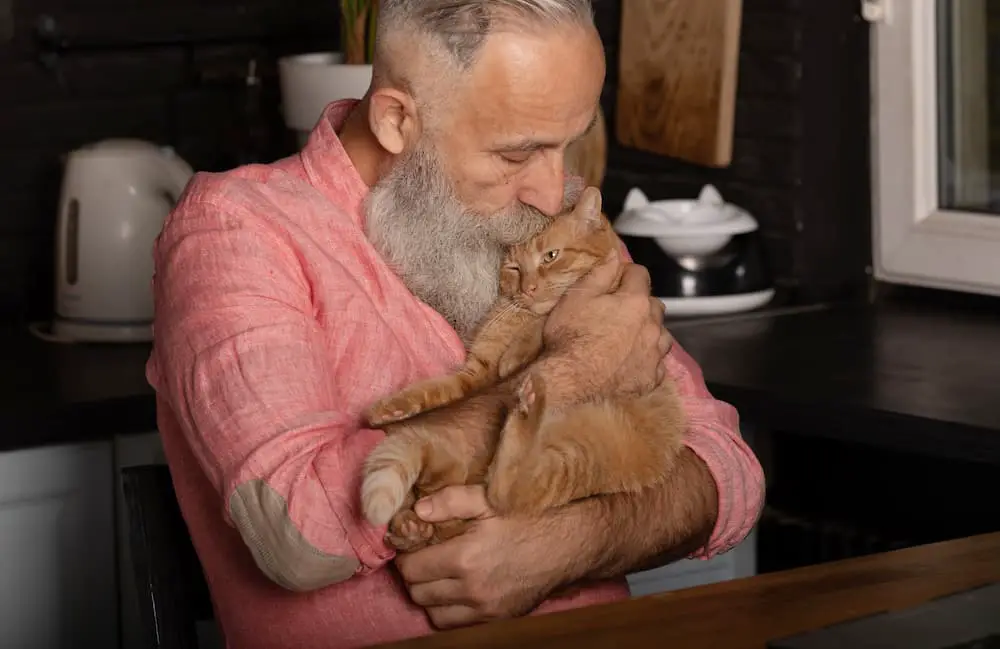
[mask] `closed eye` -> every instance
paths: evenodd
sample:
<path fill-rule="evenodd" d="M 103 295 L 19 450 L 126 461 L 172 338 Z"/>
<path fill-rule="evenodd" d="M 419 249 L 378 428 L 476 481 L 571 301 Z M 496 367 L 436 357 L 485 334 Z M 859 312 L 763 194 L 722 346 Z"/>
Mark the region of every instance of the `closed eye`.
<path fill-rule="evenodd" d="M 512 165 L 521 165 L 527 162 L 531 158 L 532 152 L 510 152 L 508 153 L 502 153 L 498 155 L 505 163 Z"/>
<path fill-rule="evenodd" d="M 508 271 L 519 272 L 519 266 L 515 264 L 508 264 L 503 267 L 503 270 Z"/>

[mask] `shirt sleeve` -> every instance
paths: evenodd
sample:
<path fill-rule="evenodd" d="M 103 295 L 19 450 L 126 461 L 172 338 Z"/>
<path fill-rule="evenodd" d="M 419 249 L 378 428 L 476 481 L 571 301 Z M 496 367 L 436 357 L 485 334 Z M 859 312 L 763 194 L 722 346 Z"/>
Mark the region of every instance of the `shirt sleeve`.
<path fill-rule="evenodd" d="M 323 309 L 340 327 L 335 345 L 322 336 L 308 278 L 285 234 L 266 219 L 233 208 L 189 200 L 174 212 L 155 245 L 154 299 L 156 308 L 154 353 L 159 395 L 166 400 L 197 460 L 221 496 L 221 515 L 238 530 L 261 570 L 274 582 L 290 590 L 308 591 L 376 570 L 395 555 L 382 542 L 383 529 L 371 528 L 360 514 L 356 496 L 363 460 L 384 433 L 359 427 L 360 418 L 344 409 L 343 389 L 335 378 L 363 373 L 351 351 L 356 345 L 377 345 L 371 338 L 373 307 L 346 270 L 342 279 L 343 290 Z"/>
<path fill-rule="evenodd" d="M 731 549 L 744 540 L 758 520 L 764 503 L 764 475 L 758 460 L 741 436 L 738 413 L 734 407 L 713 397 L 705 385 L 701 369 L 690 355 L 675 341 L 667 359 L 668 375 L 677 385 L 688 421 L 684 442 L 707 466 L 716 483 L 719 500 L 717 521 L 708 543 L 691 557 L 707 559 Z"/>
<path fill-rule="evenodd" d="M 706 464 L 716 483 L 719 500 L 717 521 L 708 543 L 691 557 L 707 559 L 731 549 L 744 540 L 758 520 L 764 504 L 765 491 L 763 470 L 756 456 L 743 440 L 739 426 L 739 415 L 734 407 L 713 397 L 707 388 L 700 368 L 695 360 L 675 341 L 667 358 L 668 375 L 676 383 L 689 422 L 684 441 L 686 445 Z M 624 242 L 621 246 L 625 260 L 633 261 Z"/>

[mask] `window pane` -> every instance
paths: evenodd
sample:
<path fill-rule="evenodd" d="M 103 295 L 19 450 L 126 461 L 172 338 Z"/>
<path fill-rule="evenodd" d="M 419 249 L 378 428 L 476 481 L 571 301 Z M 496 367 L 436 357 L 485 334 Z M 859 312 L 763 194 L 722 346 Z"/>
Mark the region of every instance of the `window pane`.
<path fill-rule="evenodd" d="M 1000 213 L 1000 75 L 1000 0 L 937 0 L 938 73 L 939 200 L 942 208 L 968 211 Z"/>

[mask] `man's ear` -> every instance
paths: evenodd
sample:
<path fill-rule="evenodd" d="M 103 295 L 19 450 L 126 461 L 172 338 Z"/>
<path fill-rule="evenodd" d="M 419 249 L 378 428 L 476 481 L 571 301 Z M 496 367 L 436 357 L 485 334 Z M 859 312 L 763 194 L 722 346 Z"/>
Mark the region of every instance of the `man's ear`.
<path fill-rule="evenodd" d="M 375 90 L 370 94 L 368 118 L 371 131 L 384 149 L 394 155 L 400 154 L 419 139 L 420 125 L 415 103 L 408 93 L 393 88 L 383 87 Z"/>

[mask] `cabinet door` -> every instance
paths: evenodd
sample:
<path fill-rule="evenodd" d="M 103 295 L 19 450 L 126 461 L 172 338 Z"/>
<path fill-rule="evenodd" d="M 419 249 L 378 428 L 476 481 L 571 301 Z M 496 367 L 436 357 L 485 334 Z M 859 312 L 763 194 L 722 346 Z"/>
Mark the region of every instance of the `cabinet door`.
<path fill-rule="evenodd" d="M 0 646 L 21 649 L 66 649 L 82 647 L 117 647 L 117 596 L 111 442 L 89 444 L 39 448 L 0 454 Z"/>
<path fill-rule="evenodd" d="M 756 529 L 754 529 L 742 543 L 727 553 L 715 557 L 709 560 L 687 559 L 647 571 L 627 575 L 628 584 L 633 597 L 687 588 L 756 575 Z"/>

